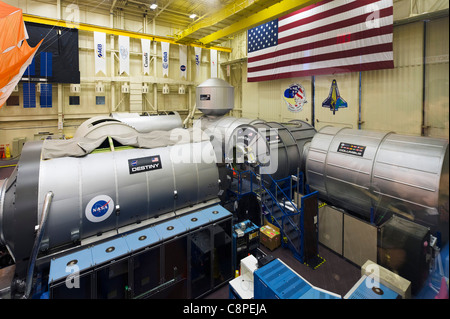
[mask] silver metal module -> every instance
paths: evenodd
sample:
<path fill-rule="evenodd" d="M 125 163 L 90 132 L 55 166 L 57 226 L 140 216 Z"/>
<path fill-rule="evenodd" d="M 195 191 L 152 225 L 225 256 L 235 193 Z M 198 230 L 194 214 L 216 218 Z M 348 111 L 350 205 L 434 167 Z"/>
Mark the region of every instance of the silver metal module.
<path fill-rule="evenodd" d="M 140 114 L 136 113 L 132 113 L 116 112 L 111 114 L 111 117 L 124 123 L 132 127 L 139 132 L 145 133 L 157 130 L 169 130 L 182 127 L 182 121 L 180 116 L 178 112 L 173 111 L 168 113 L 151 114 L 147 113 Z"/>
<path fill-rule="evenodd" d="M 198 85 L 196 89 L 196 104 L 197 108 L 204 114 L 208 116 L 222 116 L 224 115 L 234 108 L 234 87 L 225 81 L 221 79 L 217 78 L 211 78 Z"/>
<path fill-rule="evenodd" d="M 31 148 L 26 143 L 16 171 L 1 187 L 0 241 L 6 245 L 14 257 L 25 260 L 30 256 L 33 245 L 35 227 L 40 219 L 40 209 L 43 205 L 46 194 L 52 191 L 54 195 L 41 247 L 51 249 L 72 243 L 75 240 L 79 240 L 141 221 L 215 198 L 219 191 L 218 178 L 218 169 L 215 161 L 204 161 L 193 152 L 200 150 L 207 154 L 212 154 L 212 146 L 209 141 L 204 141 L 150 149 L 128 148 L 122 150 L 94 152 L 82 157 L 63 157 L 46 160 L 41 160 L 42 143 L 32 143 Z"/>
<path fill-rule="evenodd" d="M 307 181 L 312 189 L 319 191 L 321 195 L 336 205 L 367 216 L 372 208 L 377 213 L 383 214 L 387 212 L 401 212 L 411 219 L 416 220 L 426 220 L 438 216 L 440 206 L 448 200 L 449 157 L 448 142 L 443 139 L 413 136 L 408 136 L 391 133 L 354 130 L 348 128 L 324 127 L 314 136 L 307 151 L 306 168 Z"/>

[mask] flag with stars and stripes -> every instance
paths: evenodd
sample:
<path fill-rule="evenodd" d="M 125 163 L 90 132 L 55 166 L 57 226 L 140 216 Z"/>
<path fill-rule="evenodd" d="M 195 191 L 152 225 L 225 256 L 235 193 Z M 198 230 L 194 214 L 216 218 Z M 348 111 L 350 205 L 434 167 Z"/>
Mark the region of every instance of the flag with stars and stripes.
<path fill-rule="evenodd" d="M 248 55 L 248 82 L 254 82 L 296 77 L 364 71 L 393 68 L 393 0 L 324 0 L 282 17 L 253 28 L 247 31 Z"/>

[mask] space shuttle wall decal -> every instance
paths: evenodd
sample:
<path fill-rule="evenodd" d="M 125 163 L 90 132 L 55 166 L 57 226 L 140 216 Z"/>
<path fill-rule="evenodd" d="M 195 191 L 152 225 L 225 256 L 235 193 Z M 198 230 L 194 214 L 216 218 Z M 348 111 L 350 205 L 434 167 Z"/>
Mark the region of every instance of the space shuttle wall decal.
<path fill-rule="evenodd" d="M 348 104 L 340 95 L 336 80 L 333 80 L 332 83 L 330 90 L 329 96 L 323 101 L 322 106 L 322 107 L 326 107 L 333 111 L 333 115 L 335 115 L 335 112 L 339 110 L 339 108 L 347 108 Z"/>

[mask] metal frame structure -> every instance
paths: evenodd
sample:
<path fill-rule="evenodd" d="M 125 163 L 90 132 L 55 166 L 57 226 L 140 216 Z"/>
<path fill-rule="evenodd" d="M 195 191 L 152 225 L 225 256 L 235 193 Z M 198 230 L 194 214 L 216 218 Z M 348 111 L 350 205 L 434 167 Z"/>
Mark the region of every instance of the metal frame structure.
<path fill-rule="evenodd" d="M 226 283 L 232 276 L 232 241 L 231 236 L 232 214 L 217 205 L 211 207 L 185 214 L 179 217 L 155 224 L 135 232 L 123 235 L 69 254 L 64 253 L 51 259 L 48 277 L 48 292 L 46 283 L 42 282 L 43 291 L 35 291 L 34 298 L 62 298 L 115 299 L 113 298 L 132 299 L 161 298 L 197 298 Z M 79 288 L 70 287 L 78 280 Z M 72 271 L 71 266 L 77 266 L 78 272 Z M 107 274 L 108 280 L 100 279 Z M 45 272 L 40 276 L 45 279 Z M 219 265 L 223 271 L 218 270 Z M 140 267 L 145 263 L 145 268 Z M 217 277 L 218 272 L 222 275 Z M 196 285 L 191 284 L 195 281 Z"/>

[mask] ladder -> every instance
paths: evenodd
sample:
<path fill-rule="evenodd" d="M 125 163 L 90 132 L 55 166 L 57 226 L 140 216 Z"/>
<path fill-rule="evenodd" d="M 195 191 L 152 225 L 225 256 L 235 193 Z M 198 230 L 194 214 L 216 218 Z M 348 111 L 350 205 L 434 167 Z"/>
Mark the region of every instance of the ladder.
<path fill-rule="evenodd" d="M 304 193 L 303 175 L 301 171 L 296 174 L 279 180 L 274 180 L 271 175 L 258 176 L 252 171 L 233 171 L 233 181 L 230 188 L 230 192 L 235 195 L 238 199 L 247 194 L 252 193 L 256 195 L 262 206 L 263 213 L 270 222 L 280 229 L 282 240 L 282 246 L 289 248 L 292 252 L 295 258 L 302 263 L 307 263 L 314 258 L 318 257 L 318 238 L 314 243 L 314 237 L 309 236 L 305 236 L 305 207 L 307 206 L 318 209 L 317 201 L 307 204 L 308 200 L 319 197 L 317 191 L 301 196 L 301 202 L 300 209 L 293 201 L 293 193 L 295 189 L 300 194 Z M 317 232 L 312 235 L 317 237 Z M 308 225 L 312 223 L 309 219 Z M 317 261 L 312 264 L 316 265 Z"/>

